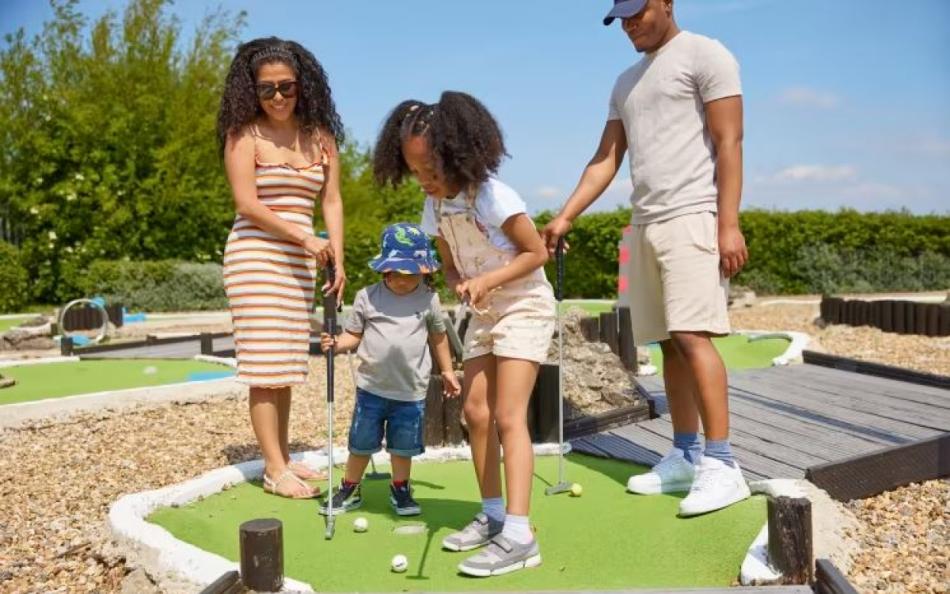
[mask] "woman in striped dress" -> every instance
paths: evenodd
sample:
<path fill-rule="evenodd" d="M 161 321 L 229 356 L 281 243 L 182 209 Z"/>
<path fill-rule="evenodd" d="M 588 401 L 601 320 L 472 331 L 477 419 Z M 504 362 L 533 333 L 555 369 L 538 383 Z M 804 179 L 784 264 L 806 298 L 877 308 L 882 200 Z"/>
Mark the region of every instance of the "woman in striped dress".
<path fill-rule="evenodd" d="M 310 335 L 310 313 L 313 309 L 317 268 L 334 261 L 337 274 L 334 285 L 323 289 L 342 294 L 345 276 L 343 268 L 343 214 L 340 194 L 337 146 L 343 135 L 342 124 L 334 105 L 324 69 L 311 53 L 298 44 L 272 37 L 241 44 L 227 77 L 218 120 L 218 132 L 237 213 L 224 255 L 225 285 L 233 321 L 239 381 L 250 385 L 250 419 L 265 461 L 264 484 L 266 491 L 287 497 L 311 498 L 320 492 L 303 481 L 320 477 L 312 470 L 289 460 L 288 431 L 292 386 L 305 383 L 307 377 Z M 312 216 L 318 199 L 330 240 L 321 239 L 314 234 Z"/>

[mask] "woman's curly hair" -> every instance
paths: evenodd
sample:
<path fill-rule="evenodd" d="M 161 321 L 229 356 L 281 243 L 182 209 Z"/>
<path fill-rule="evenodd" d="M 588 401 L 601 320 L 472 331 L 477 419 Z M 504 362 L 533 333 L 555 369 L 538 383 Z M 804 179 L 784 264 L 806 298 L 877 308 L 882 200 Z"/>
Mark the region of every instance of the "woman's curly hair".
<path fill-rule="evenodd" d="M 256 90 L 256 70 L 263 64 L 279 62 L 287 65 L 294 70 L 298 83 L 298 93 L 294 113 L 300 129 L 309 135 L 321 128 L 333 136 L 338 144 L 342 143 L 344 136 L 343 124 L 336 110 L 325 70 L 313 54 L 297 43 L 273 37 L 255 39 L 239 46 L 227 75 L 218 116 L 217 129 L 219 144 L 222 151 L 228 136 L 237 132 L 249 124 L 262 112 Z"/>
<path fill-rule="evenodd" d="M 449 184 L 462 189 L 472 189 L 487 181 L 490 175 L 496 173 L 506 152 L 502 131 L 494 118 L 481 102 L 466 93 L 447 91 L 442 93 L 438 103 L 430 104 L 415 100 L 401 102 L 387 117 L 376 142 L 373 158 L 374 177 L 378 184 L 398 186 L 410 172 L 402 152 L 402 143 L 410 137 L 424 135 L 428 142 L 436 166 Z"/>

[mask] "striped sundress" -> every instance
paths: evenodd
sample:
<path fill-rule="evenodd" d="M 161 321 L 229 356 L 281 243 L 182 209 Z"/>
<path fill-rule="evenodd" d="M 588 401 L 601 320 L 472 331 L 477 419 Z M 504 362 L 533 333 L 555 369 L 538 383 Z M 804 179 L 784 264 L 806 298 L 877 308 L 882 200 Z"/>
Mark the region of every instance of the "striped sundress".
<path fill-rule="evenodd" d="M 238 214 L 229 235 L 224 255 L 224 284 L 232 317 L 238 366 L 237 380 L 251 386 L 276 388 L 304 383 L 307 377 L 310 337 L 310 313 L 313 309 L 316 275 L 316 260 L 299 244 L 276 237 Z M 255 173 L 258 200 L 281 218 L 298 225 L 308 233 L 313 234 L 313 209 L 325 181 L 326 153 L 321 150 L 322 159 L 302 169 L 285 164 L 264 163 L 256 158 Z"/>

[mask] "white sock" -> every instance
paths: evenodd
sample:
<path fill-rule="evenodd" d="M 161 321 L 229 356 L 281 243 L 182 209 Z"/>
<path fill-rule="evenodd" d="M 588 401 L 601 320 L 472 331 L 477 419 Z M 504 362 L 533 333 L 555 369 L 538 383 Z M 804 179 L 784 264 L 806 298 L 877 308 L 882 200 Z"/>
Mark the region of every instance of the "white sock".
<path fill-rule="evenodd" d="M 508 514 L 505 518 L 504 528 L 501 534 L 506 538 L 520 544 L 526 544 L 532 541 L 534 537 L 531 530 L 528 516 L 519 516 Z"/>
<path fill-rule="evenodd" d="M 483 498 L 482 503 L 482 510 L 485 515 L 498 522 L 501 522 L 505 520 L 505 507 L 503 498 L 499 497 L 494 498 Z"/>

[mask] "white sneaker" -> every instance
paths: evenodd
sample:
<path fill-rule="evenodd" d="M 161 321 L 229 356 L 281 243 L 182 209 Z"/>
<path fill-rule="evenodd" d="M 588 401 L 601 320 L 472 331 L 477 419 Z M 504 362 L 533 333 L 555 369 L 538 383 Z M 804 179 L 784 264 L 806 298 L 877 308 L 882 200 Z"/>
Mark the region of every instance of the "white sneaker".
<path fill-rule="evenodd" d="M 643 474 L 630 476 L 627 485 L 627 490 L 633 493 L 646 495 L 687 491 L 693 482 L 695 472 L 693 464 L 686 460 L 683 452 L 679 448 L 674 448 L 669 452 L 648 472 Z"/>
<path fill-rule="evenodd" d="M 696 466 L 696 475 L 688 496 L 680 502 L 680 516 L 693 516 L 721 509 L 750 497 L 750 491 L 738 466 L 732 466 L 714 458 L 703 456 L 700 462 Z"/>

